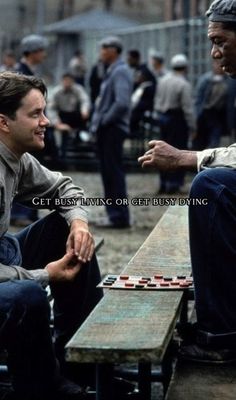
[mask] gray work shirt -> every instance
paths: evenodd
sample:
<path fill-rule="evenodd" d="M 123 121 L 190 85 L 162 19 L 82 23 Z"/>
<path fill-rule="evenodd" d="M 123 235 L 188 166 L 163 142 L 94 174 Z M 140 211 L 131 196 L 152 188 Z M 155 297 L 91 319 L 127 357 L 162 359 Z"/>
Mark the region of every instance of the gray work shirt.
<path fill-rule="evenodd" d="M 160 79 L 159 78 L 157 90 L 154 109 L 162 113 L 166 113 L 167 111 L 179 109 L 183 111 L 186 122 L 190 131 L 190 132 L 194 132 L 196 128 L 196 123 L 194 111 L 194 106 L 193 102 L 192 89 L 190 84 L 185 77 L 179 74 L 174 72 L 170 72 Z"/>
<path fill-rule="evenodd" d="M 59 172 L 54 172 L 49 170 L 43 166 L 30 154 L 26 153 L 19 159 L 11 152 L 7 146 L 0 142 L 0 241 L 4 247 L 4 236 L 8 230 L 10 222 L 11 207 L 13 199 L 22 204 L 34 208 L 43 208 L 56 209 L 66 220 L 69 225 L 75 219 L 79 219 L 87 222 L 87 212 L 80 204 L 80 200 L 84 197 L 84 193 L 82 189 L 74 185 L 71 178 L 63 175 Z M 0 263 L 0 282 L 15 279 L 37 279 L 44 287 L 48 282 L 48 275 L 47 271 L 42 269 L 36 270 L 26 270 L 18 265 L 8 266 Z M 55 199 L 66 199 L 67 205 L 55 205 Z M 41 199 L 47 199 L 48 205 L 43 207 L 38 204 Z M 73 199 L 74 206 L 71 203 L 68 199 Z M 36 202 L 32 201 L 36 197 Z"/>

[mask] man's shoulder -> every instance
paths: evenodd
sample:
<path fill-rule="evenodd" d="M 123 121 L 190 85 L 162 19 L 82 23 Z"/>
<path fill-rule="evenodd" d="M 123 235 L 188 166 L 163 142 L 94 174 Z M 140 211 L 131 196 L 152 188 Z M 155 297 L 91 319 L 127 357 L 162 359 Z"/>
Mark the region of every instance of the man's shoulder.
<path fill-rule="evenodd" d="M 18 73 L 30 76 L 33 76 L 34 74 L 27 64 L 23 62 L 19 62 L 16 69 L 16 73 L 17 71 Z"/>
<path fill-rule="evenodd" d="M 128 75 L 132 75 L 132 74 L 129 67 L 128 66 L 125 62 L 126 61 L 120 60 L 118 61 L 117 61 L 113 68 L 112 72 L 115 74 L 121 72 L 127 73 Z"/>

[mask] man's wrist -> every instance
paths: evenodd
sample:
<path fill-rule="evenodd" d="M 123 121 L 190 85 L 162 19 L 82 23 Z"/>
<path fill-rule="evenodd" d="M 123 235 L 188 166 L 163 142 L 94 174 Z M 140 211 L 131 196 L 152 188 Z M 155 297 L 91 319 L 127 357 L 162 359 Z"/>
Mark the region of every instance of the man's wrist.
<path fill-rule="evenodd" d="M 178 165 L 178 169 L 191 170 L 197 170 L 197 153 L 196 151 L 180 150 L 180 155 L 177 163 Z"/>

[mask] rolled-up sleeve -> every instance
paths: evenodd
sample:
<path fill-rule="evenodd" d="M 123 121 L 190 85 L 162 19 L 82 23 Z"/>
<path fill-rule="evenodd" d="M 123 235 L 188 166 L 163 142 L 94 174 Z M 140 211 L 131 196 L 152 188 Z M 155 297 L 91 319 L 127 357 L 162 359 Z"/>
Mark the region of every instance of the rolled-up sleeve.
<path fill-rule="evenodd" d="M 49 281 L 49 276 L 47 270 L 45 269 L 27 270 L 19 266 L 8 266 L 1 263 L 0 264 L 0 283 L 12 280 L 34 280 L 41 284 L 44 288 L 48 285 Z"/>
<path fill-rule="evenodd" d="M 199 171 L 203 169 L 210 168 L 224 167 L 231 168 L 236 168 L 236 143 L 228 147 L 224 147 L 212 149 L 207 149 L 200 152 L 197 152 L 197 156 L 198 170 Z"/>

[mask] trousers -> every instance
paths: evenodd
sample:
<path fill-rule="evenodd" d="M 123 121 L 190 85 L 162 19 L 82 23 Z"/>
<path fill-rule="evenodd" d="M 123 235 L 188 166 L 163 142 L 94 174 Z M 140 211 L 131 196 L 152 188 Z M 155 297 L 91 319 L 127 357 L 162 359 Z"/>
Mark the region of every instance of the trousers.
<path fill-rule="evenodd" d="M 165 113 L 160 113 L 159 117 L 161 140 L 165 141 L 171 145 L 180 149 L 186 149 L 188 140 L 188 128 L 182 110 L 177 109 L 175 110 L 168 111 Z M 179 190 L 179 189 L 184 183 L 185 172 L 181 170 L 180 171 L 168 172 L 161 172 L 160 175 L 161 184 L 161 188 L 168 193 L 171 193 Z"/>
<path fill-rule="evenodd" d="M 104 127 L 97 132 L 97 141 L 98 153 L 100 161 L 100 165 L 101 173 L 104 189 L 105 198 L 111 200 L 111 204 L 106 204 L 106 211 L 111 222 L 115 224 L 129 224 L 129 213 L 125 175 L 122 159 L 123 149 L 123 143 L 126 135 L 127 134 L 120 129 L 114 126 L 115 127 Z M 121 199 L 121 205 L 119 202 Z"/>
<path fill-rule="evenodd" d="M 193 181 L 190 193 L 190 197 L 192 202 L 189 208 L 190 248 L 195 290 L 195 299 L 198 325 L 200 332 L 200 338 L 203 343 L 211 343 L 228 346 L 230 342 L 236 344 L 236 239 L 236 170 L 228 168 L 213 168 L 204 170 L 197 175 Z M 207 205 L 194 205 L 193 199 L 207 199 Z"/>
<path fill-rule="evenodd" d="M 86 318 L 102 296 L 102 290 L 95 288 L 100 280 L 100 273 L 95 255 L 90 262 L 84 265 L 77 277 L 71 282 L 50 283 L 51 291 L 54 298 L 54 317 L 55 343 L 54 347 L 50 327 L 50 308 L 47 298 L 47 294 L 40 284 L 33 280 L 11 281 L 0 283 L 0 346 L 7 349 L 9 359 L 9 369 L 13 378 L 13 385 L 17 393 L 25 399 L 35 399 L 42 398 L 52 387 L 58 368 L 57 358 L 62 364 L 64 360 L 64 346 L 70 338 Z M 54 212 L 24 229 L 15 235 L 20 247 L 22 262 L 21 266 L 27 269 L 33 269 L 44 268 L 48 262 L 61 258 L 65 253 L 66 242 L 69 232 L 69 228 L 65 220 L 58 213 Z"/>

